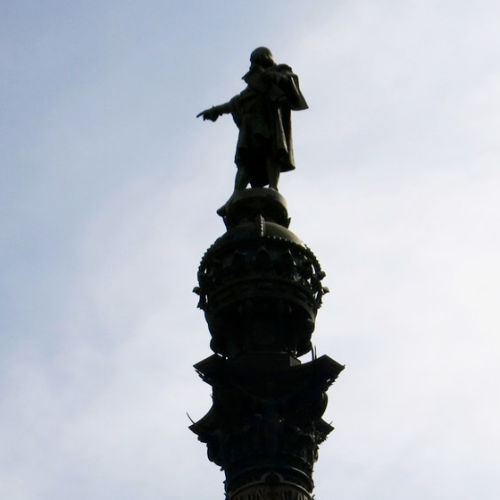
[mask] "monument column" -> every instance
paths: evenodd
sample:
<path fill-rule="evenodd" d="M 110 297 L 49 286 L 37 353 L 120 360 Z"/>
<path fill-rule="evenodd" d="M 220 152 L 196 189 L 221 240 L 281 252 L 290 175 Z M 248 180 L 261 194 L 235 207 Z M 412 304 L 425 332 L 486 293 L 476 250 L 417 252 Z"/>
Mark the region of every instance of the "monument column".
<path fill-rule="evenodd" d="M 200 377 L 212 387 L 213 405 L 204 417 L 189 427 L 207 447 L 208 459 L 224 470 L 226 500 L 311 500 L 314 485 L 312 476 L 319 446 L 333 429 L 322 417 L 327 405 L 327 390 L 344 367 L 327 356 L 316 357 L 311 344 L 317 311 L 327 290 L 322 283 L 325 274 L 313 253 L 289 228 L 290 221 L 285 200 L 277 191 L 279 172 L 294 169 L 291 145 L 290 110 L 299 110 L 307 107 L 298 86 L 298 80 L 289 66 L 275 64 L 268 49 L 261 47 L 252 52 L 250 70 L 244 78 L 248 86 L 243 92 L 223 105 L 213 107 L 198 116 L 215 121 L 222 113 L 231 113 L 240 130 L 236 155 L 237 173 L 234 194 L 218 212 L 225 224 L 226 230 L 205 253 L 199 267 L 196 291 L 210 331 L 212 355 L 194 366 Z M 303 363 L 298 358 L 311 352 L 311 361 Z"/>

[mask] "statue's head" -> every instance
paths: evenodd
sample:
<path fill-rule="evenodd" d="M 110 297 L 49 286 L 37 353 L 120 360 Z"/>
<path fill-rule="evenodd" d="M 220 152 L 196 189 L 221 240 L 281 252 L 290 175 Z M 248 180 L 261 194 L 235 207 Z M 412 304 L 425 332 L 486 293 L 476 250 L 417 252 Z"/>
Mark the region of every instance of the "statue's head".
<path fill-rule="evenodd" d="M 274 65 L 273 57 L 271 52 L 269 48 L 263 47 L 258 47 L 251 53 L 250 57 L 250 61 L 252 65 L 257 64 L 266 68 Z"/>

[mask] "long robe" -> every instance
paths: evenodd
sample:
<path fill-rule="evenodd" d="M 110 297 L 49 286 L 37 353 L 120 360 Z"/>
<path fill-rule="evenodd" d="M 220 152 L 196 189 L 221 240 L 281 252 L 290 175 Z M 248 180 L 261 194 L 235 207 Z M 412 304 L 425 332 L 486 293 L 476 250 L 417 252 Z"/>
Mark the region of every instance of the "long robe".
<path fill-rule="evenodd" d="M 267 172 L 267 166 L 269 161 L 282 172 L 291 170 L 295 168 L 293 153 L 291 126 L 291 110 L 304 110 L 308 107 L 299 87 L 298 77 L 294 74 L 289 66 L 281 64 L 265 69 L 259 66 L 254 66 L 243 78 L 247 84 L 247 88 L 229 102 L 229 108 L 235 122 L 239 129 L 239 133 L 235 158 L 235 162 L 238 168 L 244 167 L 250 178 L 250 182 L 253 187 L 260 187 L 269 183 Z"/>

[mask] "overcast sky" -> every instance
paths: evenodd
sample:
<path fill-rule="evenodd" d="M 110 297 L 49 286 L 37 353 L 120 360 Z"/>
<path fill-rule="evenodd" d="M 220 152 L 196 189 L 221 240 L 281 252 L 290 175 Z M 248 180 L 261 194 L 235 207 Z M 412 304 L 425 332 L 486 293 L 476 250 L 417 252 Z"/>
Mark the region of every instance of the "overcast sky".
<path fill-rule="evenodd" d="M 225 228 L 215 211 L 231 194 L 235 170 L 233 159 L 237 130 L 228 115 L 213 123 L 194 119 L 199 110 L 225 101 L 242 90 L 250 52 L 259 45 L 270 46 L 277 62 L 289 63 L 298 75 L 310 109 L 293 114 L 296 171 L 282 175 L 279 189 L 287 199 L 293 230 L 314 251 L 327 273 L 326 284 L 331 290 L 319 312 L 313 338 L 319 354 L 327 354 L 347 367 L 332 388 L 325 418 L 337 428 L 321 449 L 315 475 L 317 500 L 463 500 L 500 498 L 499 320 L 500 2 L 487 0 L 215 1 L 56 1 L 18 0 L 0 2 L 0 266 L 0 498 L 10 500 L 98 500 L 223 499 L 223 473 L 207 460 L 205 448 L 188 429 L 187 411 L 196 421 L 211 407 L 210 388 L 195 375 L 192 365 L 210 355 L 208 330 L 192 290 L 200 257 Z"/>

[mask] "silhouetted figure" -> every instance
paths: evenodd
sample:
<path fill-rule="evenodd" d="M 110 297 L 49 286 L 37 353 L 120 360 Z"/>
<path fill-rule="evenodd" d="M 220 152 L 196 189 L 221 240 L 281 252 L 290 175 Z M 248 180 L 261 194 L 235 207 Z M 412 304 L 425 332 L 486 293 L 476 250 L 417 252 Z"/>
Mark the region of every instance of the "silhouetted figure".
<path fill-rule="evenodd" d="M 271 51 L 263 46 L 252 51 L 250 58 L 251 65 L 249 71 L 242 77 L 248 86 L 228 102 L 211 108 L 199 113 L 197 117 L 202 116 L 204 120 L 216 121 L 220 115 L 231 113 L 239 131 L 235 160 L 237 171 L 235 182 L 235 190 L 243 190 L 250 183 L 252 187 L 262 187 L 267 185 L 271 188 L 277 190 L 280 172 L 291 170 L 295 168 L 294 162 L 291 129 L 291 110 L 304 110 L 308 107 L 299 87 L 298 78 L 286 64 L 274 64 Z"/>

